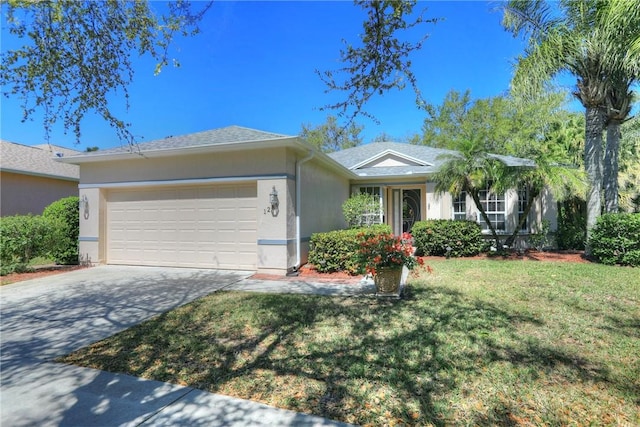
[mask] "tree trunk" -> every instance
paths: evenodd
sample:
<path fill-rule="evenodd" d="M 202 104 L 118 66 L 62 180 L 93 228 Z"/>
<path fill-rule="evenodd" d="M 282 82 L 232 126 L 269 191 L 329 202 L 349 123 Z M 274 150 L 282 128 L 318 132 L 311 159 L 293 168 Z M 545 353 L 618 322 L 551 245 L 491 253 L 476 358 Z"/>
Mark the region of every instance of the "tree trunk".
<path fill-rule="evenodd" d="M 505 243 L 505 246 L 510 247 L 512 246 L 519 232 L 527 219 L 530 212 L 533 206 L 534 199 L 541 193 L 539 192 L 534 192 L 530 190 L 528 192 L 527 204 L 524 210 L 523 215 L 520 219 L 513 232 L 508 238 Z"/>
<path fill-rule="evenodd" d="M 502 247 L 500 239 L 496 232 L 487 215 L 481 204 L 477 190 L 467 190 L 469 194 L 470 193 L 475 204 L 483 219 L 488 226 L 496 243 L 496 249 L 501 251 Z"/>
<path fill-rule="evenodd" d="M 614 213 L 618 212 L 618 176 L 619 150 L 621 134 L 620 128 L 622 123 L 617 120 L 610 120 L 607 125 L 607 129 L 606 146 L 604 155 L 603 172 L 603 179 L 605 206 L 605 213 Z"/>
<path fill-rule="evenodd" d="M 602 165 L 602 153 L 604 122 L 605 115 L 601 108 L 595 107 L 586 107 L 585 116 L 585 145 L 584 162 L 588 180 L 588 185 L 586 197 L 587 207 L 587 237 L 586 254 L 590 256 L 591 252 L 588 242 L 591 231 L 601 213 Z"/>

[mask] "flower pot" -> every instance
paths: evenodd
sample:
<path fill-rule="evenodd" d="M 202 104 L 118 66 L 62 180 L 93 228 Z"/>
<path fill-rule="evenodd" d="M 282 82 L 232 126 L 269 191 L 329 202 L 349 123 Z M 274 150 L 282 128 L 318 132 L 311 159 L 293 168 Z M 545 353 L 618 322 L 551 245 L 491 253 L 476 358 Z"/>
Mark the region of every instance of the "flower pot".
<path fill-rule="evenodd" d="M 399 293 L 402 277 L 403 270 L 401 266 L 399 267 L 386 267 L 378 268 L 374 277 L 374 281 L 377 293 L 382 294 L 395 294 Z"/>

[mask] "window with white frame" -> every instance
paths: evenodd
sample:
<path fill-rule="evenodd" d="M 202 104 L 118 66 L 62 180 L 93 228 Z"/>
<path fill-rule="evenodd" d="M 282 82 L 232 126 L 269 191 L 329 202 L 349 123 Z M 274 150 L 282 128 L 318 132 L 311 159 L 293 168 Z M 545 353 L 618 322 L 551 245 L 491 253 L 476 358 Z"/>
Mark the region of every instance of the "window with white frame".
<path fill-rule="evenodd" d="M 525 186 L 518 189 L 518 224 L 522 219 L 527 205 L 528 195 L 528 190 Z M 525 219 L 521 228 L 521 231 L 528 231 L 528 218 Z"/>
<path fill-rule="evenodd" d="M 374 197 L 374 199 L 378 201 L 379 208 L 374 212 L 369 212 L 365 214 L 366 218 L 365 217 L 364 223 L 369 224 L 379 224 L 384 222 L 383 214 L 383 210 L 382 189 L 380 186 L 360 186 L 358 189 L 361 194 L 368 194 Z"/>
<path fill-rule="evenodd" d="M 466 192 L 462 191 L 458 196 L 453 196 L 453 220 L 467 220 L 466 207 Z"/>
<path fill-rule="evenodd" d="M 506 215 L 505 193 L 497 194 L 490 191 L 490 184 L 487 188 L 479 192 L 479 197 L 481 205 L 485 211 L 492 225 L 496 231 L 506 231 L 506 225 L 505 221 Z M 483 230 L 489 230 L 488 226 L 479 214 L 480 224 Z"/>

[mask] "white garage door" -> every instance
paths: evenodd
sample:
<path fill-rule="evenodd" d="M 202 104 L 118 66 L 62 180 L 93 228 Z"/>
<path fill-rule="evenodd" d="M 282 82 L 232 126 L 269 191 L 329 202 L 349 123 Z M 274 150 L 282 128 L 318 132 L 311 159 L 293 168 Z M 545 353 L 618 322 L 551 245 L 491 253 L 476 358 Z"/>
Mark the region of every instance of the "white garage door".
<path fill-rule="evenodd" d="M 242 185 L 226 185 L 125 190 L 113 190 L 108 194 L 107 213 L 107 263 L 114 264 L 215 268 L 228 269 L 255 269 L 257 257 L 257 187 L 254 183 Z"/>

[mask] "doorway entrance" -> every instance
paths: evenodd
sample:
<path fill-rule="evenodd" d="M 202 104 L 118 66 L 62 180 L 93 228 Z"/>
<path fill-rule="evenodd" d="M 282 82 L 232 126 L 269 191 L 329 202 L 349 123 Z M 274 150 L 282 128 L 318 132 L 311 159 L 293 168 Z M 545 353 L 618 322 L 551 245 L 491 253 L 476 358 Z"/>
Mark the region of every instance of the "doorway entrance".
<path fill-rule="evenodd" d="M 419 188 L 394 188 L 392 191 L 392 210 L 393 214 L 392 229 L 394 234 L 399 235 L 405 232 L 410 232 L 415 222 L 422 219 L 422 190 Z"/>

